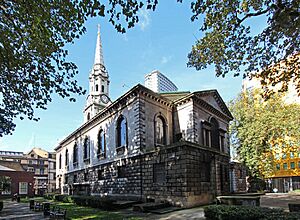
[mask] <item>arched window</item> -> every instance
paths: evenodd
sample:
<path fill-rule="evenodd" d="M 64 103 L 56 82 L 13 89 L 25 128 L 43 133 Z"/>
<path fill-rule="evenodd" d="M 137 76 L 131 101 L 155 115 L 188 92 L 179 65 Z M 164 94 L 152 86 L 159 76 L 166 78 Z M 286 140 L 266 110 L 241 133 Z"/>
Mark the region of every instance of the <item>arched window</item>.
<path fill-rule="evenodd" d="M 95 89 L 96 87 L 96 91 L 98 91 L 98 85 L 97 83 Z"/>
<path fill-rule="evenodd" d="M 73 153 L 73 163 L 77 163 L 78 161 L 78 148 L 77 143 L 74 144 Z"/>
<path fill-rule="evenodd" d="M 87 116 L 87 120 L 90 120 L 90 113 L 88 113 Z"/>
<path fill-rule="evenodd" d="M 83 151 L 83 159 L 85 160 L 89 159 L 89 140 L 87 136 L 84 140 L 84 144 L 83 149 L 84 153 Z"/>
<path fill-rule="evenodd" d="M 126 118 L 124 116 L 120 116 L 120 117 L 117 122 L 117 148 L 127 146 L 127 125 Z"/>
<path fill-rule="evenodd" d="M 214 118 L 211 118 L 210 122 L 211 124 L 211 146 L 214 148 L 219 150 L 220 149 L 219 138 L 219 125 L 218 121 Z"/>
<path fill-rule="evenodd" d="M 155 128 L 154 132 L 155 136 L 155 144 L 158 145 L 166 145 L 166 122 L 164 118 L 160 115 L 155 118 L 154 126 Z"/>
<path fill-rule="evenodd" d="M 106 147 L 105 133 L 104 133 L 103 129 L 101 129 L 98 134 L 98 147 L 97 152 L 98 156 L 103 155 L 103 156 L 105 155 Z"/>
<path fill-rule="evenodd" d="M 59 160 L 59 169 L 61 169 L 62 161 L 62 155 L 60 153 Z"/>
<path fill-rule="evenodd" d="M 101 88 L 101 92 L 104 92 L 104 85 L 102 85 Z"/>
<path fill-rule="evenodd" d="M 66 149 L 65 154 L 65 166 L 68 166 L 69 158 L 68 149 Z"/>

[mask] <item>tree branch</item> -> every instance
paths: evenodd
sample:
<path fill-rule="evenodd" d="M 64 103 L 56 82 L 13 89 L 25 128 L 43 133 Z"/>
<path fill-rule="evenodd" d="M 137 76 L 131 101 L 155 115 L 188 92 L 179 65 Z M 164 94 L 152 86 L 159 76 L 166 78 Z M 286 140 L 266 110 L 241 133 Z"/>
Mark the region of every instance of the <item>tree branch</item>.
<path fill-rule="evenodd" d="M 245 20 L 250 17 L 258 16 L 266 13 L 271 10 L 272 6 L 265 9 L 266 10 L 259 11 L 255 13 L 249 13 L 245 15 L 242 19 L 237 18 L 238 20 L 238 22 L 236 26 L 238 26 Z"/>

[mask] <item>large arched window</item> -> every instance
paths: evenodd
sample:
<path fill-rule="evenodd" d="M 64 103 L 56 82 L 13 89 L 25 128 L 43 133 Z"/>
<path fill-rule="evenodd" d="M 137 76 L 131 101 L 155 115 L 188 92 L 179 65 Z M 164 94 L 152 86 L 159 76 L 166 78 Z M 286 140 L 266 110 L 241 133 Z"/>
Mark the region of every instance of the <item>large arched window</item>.
<path fill-rule="evenodd" d="M 124 116 L 120 116 L 117 122 L 117 148 L 124 147 L 128 146 L 127 145 L 127 125 L 126 118 Z"/>
<path fill-rule="evenodd" d="M 59 158 L 59 169 L 61 169 L 62 161 L 62 155 L 60 153 Z"/>
<path fill-rule="evenodd" d="M 85 160 L 89 159 L 89 139 L 87 136 L 84 140 L 83 151 L 83 159 Z"/>
<path fill-rule="evenodd" d="M 218 121 L 214 118 L 211 118 L 210 122 L 211 124 L 211 146 L 214 148 L 219 150 L 220 149 L 219 138 L 219 125 Z"/>
<path fill-rule="evenodd" d="M 77 143 L 75 143 L 73 149 L 73 163 L 77 163 L 78 161 L 78 147 Z"/>
<path fill-rule="evenodd" d="M 103 129 L 101 129 L 98 134 L 98 144 L 97 148 L 98 147 L 97 151 L 98 157 L 103 156 L 105 156 L 106 146 L 105 134 Z"/>
<path fill-rule="evenodd" d="M 155 118 L 154 126 L 155 128 L 154 132 L 155 136 L 155 144 L 158 145 L 166 145 L 166 122 L 163 116 L 161 115 L 160 115 Z"/>
<path fill-rule="evenodd" d="M 65 155 L 65 166 L 68 166 L 69 158 L 68 148 L 67 150 L 66 148 Z"/>

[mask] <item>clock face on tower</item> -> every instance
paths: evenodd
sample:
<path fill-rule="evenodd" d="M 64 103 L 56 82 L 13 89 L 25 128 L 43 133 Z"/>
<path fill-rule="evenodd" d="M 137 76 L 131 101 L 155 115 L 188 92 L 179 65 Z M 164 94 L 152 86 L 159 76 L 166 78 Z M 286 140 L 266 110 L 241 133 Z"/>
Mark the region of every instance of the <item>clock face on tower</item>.
<path fill-rule="evenodd" d="M 105 104 L 107 104 L 110 100 L 110 99 L 106 94 L 102 94 L 100 97 L 101 101 Z"/>

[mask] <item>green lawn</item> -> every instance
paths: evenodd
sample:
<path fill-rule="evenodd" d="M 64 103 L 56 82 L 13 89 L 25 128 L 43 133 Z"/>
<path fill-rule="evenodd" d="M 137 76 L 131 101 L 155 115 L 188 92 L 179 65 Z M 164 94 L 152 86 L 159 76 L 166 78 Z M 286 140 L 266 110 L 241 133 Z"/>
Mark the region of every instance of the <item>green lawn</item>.
<path fill-rule="evenodd" d="M 53 205 L 61 208 L 67 210 L 67 219 L 81 220 L 84 219 L 95 220 L 99 219 L 106 220 L 121 220 L 125 219 L 132 220 L 139 220 L 142 218 L 132 217 L 128 218 L 125 216 L 119 213 L 115 212 L 104 211 L 99 209 L 87 207 L 79 206 L 73 203 L 65 203 L 53 201 L 51 199 L 51 209 Z M 35 197 L 33 200 L 42 202 L 43 201 L 48 201 L 41 197 Z M 29 199 L 27 198 L 22 198 L 20 202 L 29 203 Z"/>

